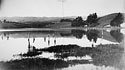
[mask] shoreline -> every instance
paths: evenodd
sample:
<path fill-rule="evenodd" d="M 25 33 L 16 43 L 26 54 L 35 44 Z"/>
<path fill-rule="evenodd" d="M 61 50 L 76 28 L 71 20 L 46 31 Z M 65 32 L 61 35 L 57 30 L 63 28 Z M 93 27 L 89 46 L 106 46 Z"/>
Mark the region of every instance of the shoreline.
<path fill-rule="evenodd" d="M 96 27 L 65 27 L 61 28 L 11 28 L 3 29 L 5 28 L 1 29 L 0 28 L 0 32 L 5 31 L 46 31 L 49 30 L 49 31 L 53 30 L 51 31 L 56 30 L 70 30 L 74 29 L 79 30 L 92 30 L 90 29 L 94 30 L 92 29 L 101 30 L 109 29 L 114 30 L 121 29 L 125 29 L 125 27 L 102 27 L 104 28 Z"/>

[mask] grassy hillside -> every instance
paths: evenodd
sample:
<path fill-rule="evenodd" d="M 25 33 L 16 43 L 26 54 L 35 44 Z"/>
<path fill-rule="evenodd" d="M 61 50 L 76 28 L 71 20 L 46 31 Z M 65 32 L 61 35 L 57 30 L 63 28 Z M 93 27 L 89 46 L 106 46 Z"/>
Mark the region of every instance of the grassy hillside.
<path fill-rule="evenodd" d="M 48 25 L 45 27 L 54 28 L 62 28 L 66 27 L 64 28 L 71 27 L 71 22 L 59 22 L 54 24 Z"/>
<path fill-rule="evenodd" d="M 69 26 L 67 27 L 71 26 L 71 23 L 63 23 L 59 21 L 63 18 L 61 17 L 0 17 L 0 19 L 2 22 L 0 22 L 0 28 L 44 28 L 48 27 L 46 28 L 60 27 L 66 27 Z M 74 18 L 70 17 L 64 17 L 64 19 L 71 19 L 71 20 Z M 7 22 L 3 22 L 4 20 Z"/>
<path fill-rule="evenodd" d="M 97 22 L 98 23 L 100 24 L 95 27 L 103 27 L 107 25 L 110 25 L 111 21 L 119 14 L 117 13 L 113 13 L 105 16 L 100 17 Z M 124 16 L 124 14 L 122 13 L 123 18 Z M 125 21 L 124 20 L 124 22 L 125 22 Z"/>
<path fill-rule="evenodd" d="M 48 25 L 53 24 L 55 23 L 47 22 L 33 22 L 27 23 L 13 22 L 7 22 L 5 23 L 0 23 L 0 28 L 3 29 L 1 28 L 6 29 L 10 28 L 8 29 L 19 28 L 45 28 L 47 24 Z"/>

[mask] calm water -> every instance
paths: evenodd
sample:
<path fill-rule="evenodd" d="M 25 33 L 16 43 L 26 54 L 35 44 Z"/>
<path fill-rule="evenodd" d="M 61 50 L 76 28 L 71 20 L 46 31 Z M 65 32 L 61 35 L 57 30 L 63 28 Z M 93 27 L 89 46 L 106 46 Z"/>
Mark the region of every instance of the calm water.
<path fill-rule="evenodd" d="M 124 57 L 125 59 L 124 44 L 124 29 L 100 29 L 96 30 L 78 29 L 53 29 L 51 30 L 47 29 L 31 31 L 27 30 L 26 32 L 25 29 L 23 31 L 15 30 L 5 31 L 1 31 L 0 34 L 0 70 L 125 70 L 125 62 Z"/>

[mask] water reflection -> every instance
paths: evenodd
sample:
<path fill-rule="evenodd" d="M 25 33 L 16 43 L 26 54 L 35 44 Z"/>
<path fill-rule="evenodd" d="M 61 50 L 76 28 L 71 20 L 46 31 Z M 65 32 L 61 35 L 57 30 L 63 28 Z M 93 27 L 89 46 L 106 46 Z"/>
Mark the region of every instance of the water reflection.
<path fill-rule="evenodd" d="M 84 70 L 82 69 L 91 70 L 102 70 L 100 69 L 107 70 L 124 70 L 124 63 L 121 64 L 121 60 L 124 61 L 123 59 L 124 55 L 124 49 L 123 45 L 120 44 L 124 42 L 123 41 L 124 35 L 122 34 L 120 29 L 118 30 L 85 30 L 81 29 L 79 30 L 74 29 L 70 29 L 66 30 L 60 30 L 40 31 L 19 31 L 5 32 L 1 32 L 0 34 L 1 38 L 0 43 L 10 42 L 11 40 L 15 42 L 12 44 L 8 45 L 1 45 L 3 48 L 3 46 L 6 47 L 6 52 L 15 47 L 10 47 L 15 45 L 14 43 L 16 42 L 21 43 L 21 44 L 17 46 L 16 45 L 16 50 L 9 52 L 13 54 L 11 54 L 5 53 L 6 57 L 11 56 L 11 60 L 7 59 L 3 61 L 4 60 L 0 58 L 0 69 L 9 70 L 25 70 L 23 69 L 29 70 L 33 69 L 38 70 L 40 69 L 45 70 L 56 70 L 61 69 L 59 70 L 75 69 L 79 68 L 79 70 Z M 4 53 L 5 52 L 1 50 L 0 53 Z M 47 45 L 43 44 L 45 43 L 49 44 Z M 22 52 L 17 50 L 21 50 L 22 48 Z M 23 44 L 26 46 L 24 46 L 20 45 Z M 66 42 L 68 44 L 65 44 L 65 40 Z M 71 43 L 74 41 L 75 41 L 75 43 Z M 91 44 L 88 46 L 86 45 Z M 18 59 L 13 59 L 16 58 Z"/>
<path fill-rule="evenodd" d="M 21 54 L 19 54 L 19 56 L 24 57 L 29 57 L 36 56 L 42 53 L 43 52 L 38 52 L 36 51 L 36 47 L 30 44 L 30 41 L 28 37 L 28 49 L 27 53 Z M 33 44 L 35 39 L 36 38 L 33 38 Z"/>
<path fill-rule="evenodd" d="M 71 29 L 67 30 L 60 30 L 56 31 L 58 30 L 44 31 L 31 31 L 33 32 L 29 31 L 31 32 L 25 31 L 17 31 L 13 32 L 15 31 L 7 32 L 1 32 L 1 39 L 6 38 L 8 41 L 9 37 L 16 38 L 33 38 L 33 42 L 35 41 L 35 37 L 36 38 L 44 37 L 44 41 L 46 42 L 46 38 L 48 38 L 48 43 L 50 43 L 50 39 L 51 37 L 55 38 L 54 43 L 56 43 L 56 38 L 60 37 L 64 37 L 62 38 L 67 37 L 65 38 L 70 37 L 68 38 L 74 37 L 78 39 L 84 38 L 83 37 L 85 34 L 87 38 L 89 41 L 92 41 L 96 43 L 96 42 L 98 38 L 102 38 L 109 41 L 114 42 L 118 42 L 120 43 L 123 39 L 123 35 L 120 30 L 121 29 L 115 30 L 110 30 L 110 32 L 106 30 L 82 30 Z M 117 37 L 118 36 L 120 37 Z"/>
<path fill-rule="evenodd" d="M 111 36 L 118 42 L 122 42 L 123 38 L 124 38 L 122 33 L 120 33 L 120 29 L 118 30 L 114 30 L 110 31 Z"/>

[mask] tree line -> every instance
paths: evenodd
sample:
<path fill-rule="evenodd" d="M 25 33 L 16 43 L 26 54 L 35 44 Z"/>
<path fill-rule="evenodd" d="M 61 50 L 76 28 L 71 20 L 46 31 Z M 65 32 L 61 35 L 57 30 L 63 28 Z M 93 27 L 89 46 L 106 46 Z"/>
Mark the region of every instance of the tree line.
<path fill-rule="evenodd" d="M 77 27 L 82 26 L 83 27 L 87 26 L 92 27 L 97 25 L 97 22 L 98 18 L 96 13 L 92 13 L 94 14 L 91 14 L 88 16 L 86 20 L 83 20 L 81 16 L 76 17 L 72 22 L 72 25 L 70 26 Z"/>
<path fill-rule="evenodd" d="M 71 26 L 74 27 L 94 27 L 98 25 L 99 25 L 98 20 L 100 19 L 97 15 L 97 13 L 92 13 L 94 14 L 90 14 L 88 15 L 86 20 L 82 20 L 84 19 L 80 16 L 79 16 L 72 20 L 64 20 L 63 18 L 63 21 L 67 21 L 72 23 Z M 114 26 L 118 26 L 119 28 L 121 23 L 122 24 L 124 20 L 124 18 L 122 14 L 120 13 L 118 13 L 116 17 L 112 20 L 111 21 L 109 25 Z"/>

